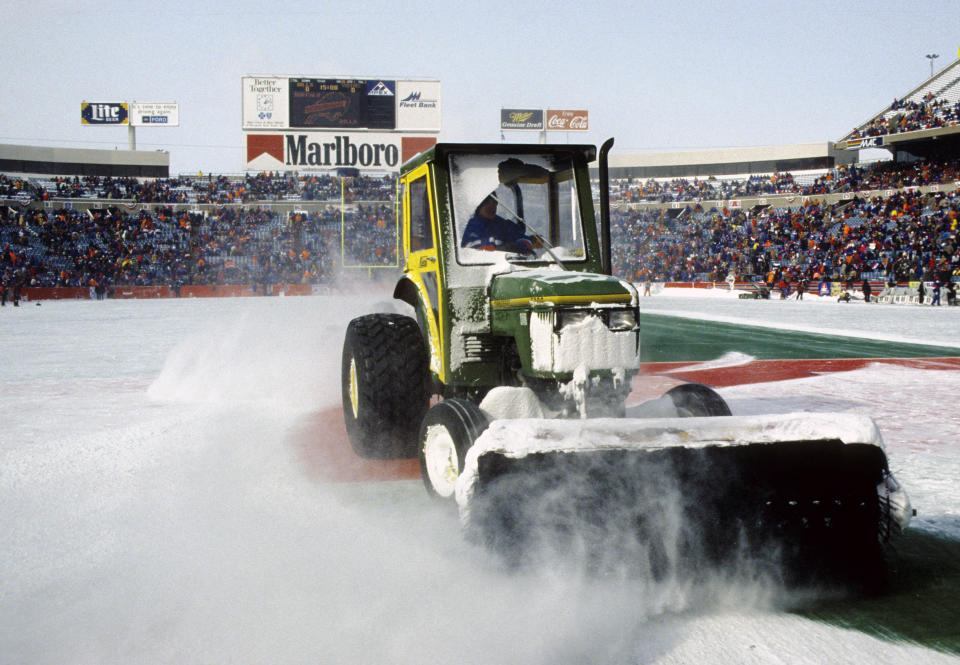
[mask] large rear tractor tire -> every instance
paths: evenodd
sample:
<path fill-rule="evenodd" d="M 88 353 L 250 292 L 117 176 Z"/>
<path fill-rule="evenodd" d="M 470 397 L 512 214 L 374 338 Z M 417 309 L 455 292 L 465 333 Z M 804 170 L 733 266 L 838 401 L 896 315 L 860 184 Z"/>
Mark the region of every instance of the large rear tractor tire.
<path fill-rule="evenodd" d="M 670 397 L 674 404 L 680 417 L 723 416 L 732 415 L 729 407 L 723 398 L 710 387 L 695 383 L 677 385 L 665 394 Z"/>
<path fill-rule="evenodd" d="M 427 412 L 420 429 L 419 461 L 422 477 L 428 494 L 440 499 L 453 499 L 456 481 L 463 470 L 466 452 L 489 424 L 487 417 L 474 403 L 460 398 L 450 398 L 437 403 Z"/>
<path fill-rule="evenodd" d="M 352 448 L 361 457 L 383 459 L 416 457 L 419 425 L 429 405 L 429 373 L 426 347 L 418 325 L 411 317 L 387 312 L 357 317 L 349 323 L 343 347 L 341 375 L 343 412 L 347 431 Z"/>

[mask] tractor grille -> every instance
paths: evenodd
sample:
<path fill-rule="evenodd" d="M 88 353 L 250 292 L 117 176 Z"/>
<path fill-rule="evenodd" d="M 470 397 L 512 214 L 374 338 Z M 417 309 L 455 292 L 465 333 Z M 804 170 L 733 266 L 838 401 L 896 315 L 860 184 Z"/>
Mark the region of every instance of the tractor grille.
<path fill-rule="evenodd" d="M 464 362 L 493 362 L 498 360 L 499 356 L 500 345 L 496 339 L 490 336 L 484 335 L 463 335 Z"/>

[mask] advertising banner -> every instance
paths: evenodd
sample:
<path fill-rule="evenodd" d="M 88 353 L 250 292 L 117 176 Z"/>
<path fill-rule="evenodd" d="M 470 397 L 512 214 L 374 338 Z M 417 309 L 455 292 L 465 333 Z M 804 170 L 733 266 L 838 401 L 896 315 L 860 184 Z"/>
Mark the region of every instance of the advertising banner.
<path fill-rule="evenodd" d="M 397 129 L 407 131 L 441 131 L 441 86 L 439 81 L 397 81 L 397 101 L 396 122 Z"/>
<path fill-rule="evenodd" d="M 81 125 L 127 125 L 129 116 L 128 107 L 127 103 L 114 102 L 100 103 L 92 102 L 81 102 Z"/>
<path fill-rule="evenodd" d="M 242 130 L 272 129 L 280 130 L 295 129 L 362 130 L 383 131 L 418 131 L 439 132 L 441 124 L 440 82 L 435 80 L 411 80 L 295 77 L 283 76 L 243 76 L 242 81 Z"/>
<path fill-rule="evenodd" d="M 589 129 L 588 122 L 588 111 L 584 110 L 552 110 L 548 109 L 546 112 L 546 129 L 552 131 L 586 131 Z"/>
<path fill-rule="evenodd" d="M 344 132 L 313 132 L 292 130 L 284 132 L 253 132 L 245 134 L 245 170 L 269 170 L 292 171 L 325 170 L 341 168 L 355 168 L 363 170 L 390 171 L 398 169 L 403 160 L 403 137 L 398 133 Z"/>
<path fill-rule="evenodd" d="M 877 136 L 875 137 L 864 137 L 846 140 L 843 144 L 843 147 L 848 150 L 872 148 L 876 147 L 878 148 L 883 146 L 883 136 Z"/>
<path fill-rule="evenodd" d="M 179 126 L 179 108 L 176 102 L 132 102 L 130 106 L 130 125 L 137 126 Z"/>
<path fill-rule="evenodd" d="M 500 114 L 500 126 L 501 130 L 535 130 L 542 131 L 544 128 L 544 114 L 542 109 L 501 109 Z"/>
<path fill-rule="evenodd" d="M 243 76 L 242 81 L 242 129 L 283 129 L 289 127 L 289 102 L 288 77 L 265 77 Z"/>

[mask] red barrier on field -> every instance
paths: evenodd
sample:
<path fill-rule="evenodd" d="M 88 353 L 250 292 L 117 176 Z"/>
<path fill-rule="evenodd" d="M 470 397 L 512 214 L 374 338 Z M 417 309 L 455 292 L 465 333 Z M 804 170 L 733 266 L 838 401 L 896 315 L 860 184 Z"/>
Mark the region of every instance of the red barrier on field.
<path fill-rule="evenodd" d="M 730 284 L 726 282 L 695 281 L 697 282 L 666 282 L 662 285 L 666 288 L 684 288 L 730 290 Z M 739 281 L 734 284 L 734 290 L 751 292 L 756 290 L 756 286 L 764 284 Z M 876 297 L 883 291 L 886 285 L 881 281 L 870 281 L 872 296 Z M 805 291 L 807 293 L 817 295 L 821 282 L 809 282 Z M 770 287 L 770 291 L 776 298 L 780 297 L 780 288 L 778 283 Z M 798 286 L 796 282 L 789 283 L 791 297 L 795 297 Z M 861 293 L 862 282 L 856 282 L 852 292 Z M 828 282 L 831 286 L 835 284 L 842 287 L 841 282 Z"/>
<path fill-rule="evenodd" d="M 180 290 L 180 297 L 193 298 L 220 297 L 241 297 L 265 295 L 260 291 L 255 292 L 250 285 L 211 285 L 195 286 L 183 285 Z M 89 287 L 25 287 L 21 293 L 26 300 L 56 300 L 91 299 Z M 176 297 L 171 288 L 167 286 L 114 286 L 109 298 L 163 298 Z M 281 284 L 272 286 L 269 295 L 311 295 L 314 291 L 314 284 Z M 665 282 L 664 288 L 709 289 L 730 290 L 730 285 L 726 282 Z M 752 291 L 756 288 L 750 282 L 736 282 L 734 289 L 744 291 Z M 870 282 L 874 298 L 881 293 L 886 285 L 882 282 Z M 808 284 L 806 292 L 814 295 L 818 292 L 819 282 Z M 775 299 L 780 297 L 779 286 L 774 286 L 771 291 Z M 795 297 L 797 285 L 791 284 L 791 297 Z M 857 283 L 853 292 L 860 293 L 861 284 Z M 343 288 L 349 291 L 350 287 L 341 285 L 338 289 Z"/>

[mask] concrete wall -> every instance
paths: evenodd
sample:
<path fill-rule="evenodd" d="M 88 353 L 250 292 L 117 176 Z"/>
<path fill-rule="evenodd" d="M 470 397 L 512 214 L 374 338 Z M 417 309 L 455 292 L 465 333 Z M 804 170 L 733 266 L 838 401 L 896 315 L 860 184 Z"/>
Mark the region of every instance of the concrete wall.
<path fill-rule="evenodd" d="M 123 177 L 169 177 L 170 154 L 165 151 L 104 150 L 0 144 L 0 171 L 15 173 L 54 175 L 93 175 Z"/>
<path fill-rule="evenodd" d="M 788 145 L 713 149 L 659 153 L 634 153 L 612 152 L 609 158 L 610 178 L 670 178 L 719 176 L 758 173 L 829 169 L 847 157 L 836 150 L 831 142 L 814 143 Z"/>

